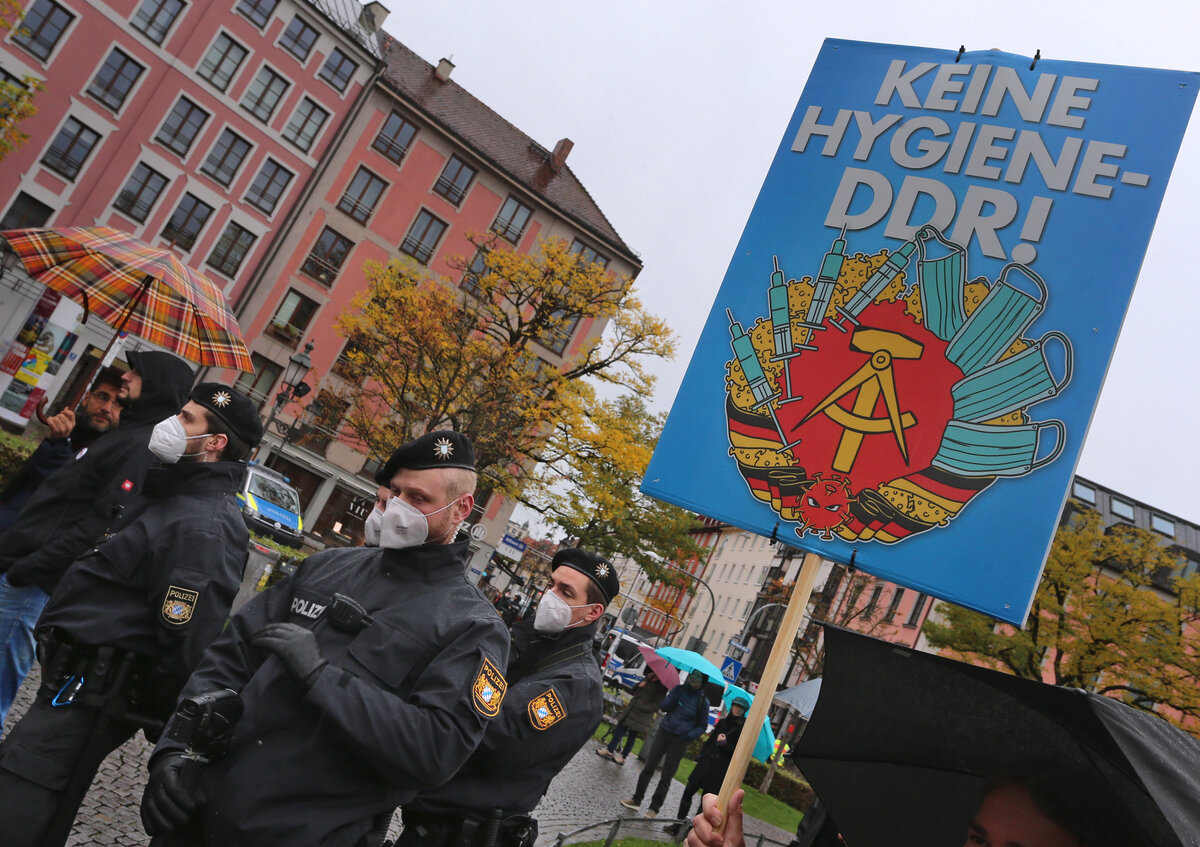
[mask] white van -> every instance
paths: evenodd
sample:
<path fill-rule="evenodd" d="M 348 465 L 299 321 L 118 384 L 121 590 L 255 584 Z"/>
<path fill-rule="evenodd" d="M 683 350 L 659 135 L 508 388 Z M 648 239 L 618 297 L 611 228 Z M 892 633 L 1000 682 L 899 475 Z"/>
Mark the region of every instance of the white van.
<path fill-rule="evenodd" d="M 612 686 L 618 686 L 630 691 L 641 681 L 645 670 L 645 659 L 638 648 L 642 646 L 650 646 L 619 629 L 612 629 L 603 638 L 600 645 L 601 667 L 605 684 Z"/>

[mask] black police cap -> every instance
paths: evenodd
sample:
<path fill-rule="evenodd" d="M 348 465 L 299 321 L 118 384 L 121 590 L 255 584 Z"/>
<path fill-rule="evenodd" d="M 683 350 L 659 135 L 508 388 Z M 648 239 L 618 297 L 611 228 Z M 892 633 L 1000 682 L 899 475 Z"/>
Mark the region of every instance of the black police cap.
<path fill-rule="evenodd" d="M 226 385 L 213 382 L 196 384 L 188 399 L 202 406 L 227 426 L 231 432 L 251 446 L 257 445 L 262 439 L 264 431 L 257 407 L 250 399 Z"/>
<path fill-rule="evenodd" d="M 470 437 L 448 429 L 425 434 L 402 445 L 395 450 L 387 462 L 375 476 L 376 482 L 381 485 L 387 485 L 400 469 L 420 470 L 442 468 L 475 469 L 475 453 Z"/>
<path fill-rule="evenodd" d="M 562 566 L 569 567 L 583 573 L 600 589 L 606 606 L 620 591 L 619 580 L 612 563 L 598 554 L 578 548 L 567 548 L 556 553 L 552 561 L 552 570 Z"/>

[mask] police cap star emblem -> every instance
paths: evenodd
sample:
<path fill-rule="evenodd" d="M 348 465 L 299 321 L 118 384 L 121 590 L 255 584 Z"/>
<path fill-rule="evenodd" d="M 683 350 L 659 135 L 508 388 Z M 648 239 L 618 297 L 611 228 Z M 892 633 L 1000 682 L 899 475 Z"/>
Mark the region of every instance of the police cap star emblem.
<path fill-rule="evenodd" d="M 609 568 L 607 563 L 603 561 L 596 565 L 595 571 L 598 576 L 603 578 L 607 576 L 609 572 Z"/>
<path fill-rule="evenodd" d="M 223 409 L 231 403 L 232 399 L 231 395 L 225 391 L 217 391 L 212 396 L 211 401 L 213 405 Z"/>
<path fill-rule="evenodd" d="M 450 459 L 453 454 L 454 448 L 450 440 L 446 438 L 439 438 L 435 443 L 433 448 L 435 457 L 442 460 Z"/>

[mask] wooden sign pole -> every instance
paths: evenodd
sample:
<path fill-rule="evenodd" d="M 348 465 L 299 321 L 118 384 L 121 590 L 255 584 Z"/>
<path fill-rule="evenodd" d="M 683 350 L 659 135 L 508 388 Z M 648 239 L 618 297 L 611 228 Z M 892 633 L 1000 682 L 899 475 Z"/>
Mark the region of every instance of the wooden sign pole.
<path fill-rule="evenodd" d="M 728 768 L 720 791 L 718 807 L 722 816 L 722 832 L 727 819 L 725 815 L 730 797 L 743 781 L 746 770 L 800 624 L 809 602 L 822 559 L 819 554 L 807 552 L 761 679 L 742 732 Z"/>

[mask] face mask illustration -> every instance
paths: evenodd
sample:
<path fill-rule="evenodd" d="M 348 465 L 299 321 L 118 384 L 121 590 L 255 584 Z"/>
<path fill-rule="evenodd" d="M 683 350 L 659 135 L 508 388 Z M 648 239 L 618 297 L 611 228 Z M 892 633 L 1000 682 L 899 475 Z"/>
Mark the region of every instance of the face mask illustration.
<path fill-rule="evenodd" d="M 1065 447 L 1065 425 L 1060 421 L 1052 420 L 1035 424 L 1016 426 L 1002 426 L 951 421 L 946 428 L 941 445 L 931 463 L 934 467 L 967 477 L 996 476 L 1021 476 L 1054 460 Z M 1057 432 L 1057 442 L 1052 452 L 1040 459 L 1036 458 L 1041 432 L 1051 428 Z"/>
<path fill-rule="evenodd" d="M 987 421 L 1058 395 L 1071 378 L 1073 363 L 1070 340 L 1060 332 L 1052 331 L 1023 351 L 973 373 L 954 385 L 951 391 L 954 402 L 953 418 L 961 421 L 974 422 Z M 1046 343 L 1054 340 L 1060 341 L 1066 353 L 1063 379 L 1056 381 L 1045 354 Z"/>
<path fill-rule="evenodd" d="M 996 362 L 1042 311 L 1046 303 L 1047 291 L 1044 283 L 1036 273 L 1022 265 L 1011 263 L 1003 268 L 999 277 L 978 307 L 974 310 L 951 340 L 946 351 L 946 357 L 968 375 Z M 1037 285 L 1038 297 L 1032 296 L 1007 282 L 1006 277 L 1012 270 L 1019 270 Z"/>
<path fill-rule="evenodd" d="M 918 255 L 917 272 L 923 320 L 927 328 L 940 339 L 946 341 L 950 340 L 966 320 L 963 304 L 965 277 L 965 251 L 959 245 L 946 241 L 936 229 L 926 225 L 917 232 Z M 948 255 L 938 258 L 930 258 L 927 254 L 927 242 L 932 238 L 951 251 Z"/>

